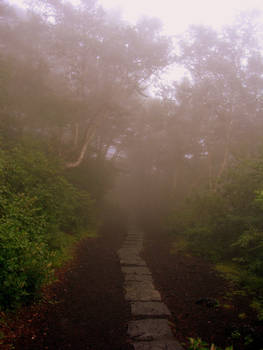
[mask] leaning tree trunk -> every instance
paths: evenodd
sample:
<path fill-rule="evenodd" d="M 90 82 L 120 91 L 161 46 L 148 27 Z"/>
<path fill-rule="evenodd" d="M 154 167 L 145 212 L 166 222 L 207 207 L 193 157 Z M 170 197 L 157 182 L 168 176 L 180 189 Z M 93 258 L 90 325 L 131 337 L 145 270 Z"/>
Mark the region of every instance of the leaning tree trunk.
<path fill-rule="evenodd" d="M 94 127 L 90 127 L 87 131 L 85 139 L 80 151 L 78 158 L 74 162 L 70 162 L 66 163 L 66 168 L 74 168 L 79 166 L 82 162 L 83 161 L 87 151 L 89 145 L 95 135 L 95 132 L 96 128 Z"/>

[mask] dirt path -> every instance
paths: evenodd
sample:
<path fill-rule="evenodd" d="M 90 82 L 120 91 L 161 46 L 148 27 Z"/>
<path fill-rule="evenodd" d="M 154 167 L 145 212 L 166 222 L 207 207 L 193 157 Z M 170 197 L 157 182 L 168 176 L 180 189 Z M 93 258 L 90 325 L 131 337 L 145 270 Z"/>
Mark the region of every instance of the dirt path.
<path fill-rule="evenodd" d="M 232 287 L 216 273 L 210 264 L 201 258 L 186 256 L 180 253 L 170 254 L 172 238 L 166 234 L 159 231 L 155 233 L 152 229 L 146 236 L 145 241 L 145 248 L 143 256 L 152 273 L 156 285 L 161 294 L 163 300 L 168 307 L 172 314 L 173 329 L 175 337 L 179 340 L 181 344 L 187 344 L 189 337 L 199 337 L 211 344 L 212 342 L 222 347 L 234 344 L 234 350 L 261 350 L 263 347 L 263 322 L 259 322 L 254 311 L 248 305 L 252 302 L 249 298 L 238 295 L 231 294 Z"/>
<path fill-rule="evenodd" d="M 65 272 L 60 272 L 59 281 L 47 292 L 53 296 L 50 302 L 45 302 L 21 313 L 20 320 L 13 323 L 13 334 L 17 336 L 14 345 L 16 350 L 63 350 L 67 349 L 82 350 L 125 350 L 129 347 L 126 342 L 127 321 L 130 317 L 128 303 L 124 300 L 123 289 L 123 278 L 118 257 L 116 253 L 123 239 L 123 235 L 115 229 L 107 229 L 103 233 L 102 237 L 95 239 L 86 239 L 78 248 L 74 262 Z"/>
<path fill-rule="evenodd" d="M 208 342 L 223 346 L 234 344 L 234 350 L 261 350 L 263 342 L 263 324 L 258 321 L 254 311 L 248 306 L 250 302 L 248 298 L 235 295 L 229 296 L 230 287 L 228 283 L 217 275 L 209 264 L 201 259 L 180 254 L 170 254 L 171 238 L 167 235 L 152 231 L 144 236 L 144 249 L 141 254 L 142 237 L 130 237 L 123 243 L 127 233 L 119 227 L 107 225 L 99 238 L 86 240 L 79 246 L 72 264 L 59 273 L 58 280 L 47 291 L 47 301 L 22 310 L 17 320 L 11 324 L 9 342 L 13 342 L 15 350 L 60 350 L 65 349 L 84 350 L 124 350 L 133 349 L 132 342 L 140 349 L 145 349 L 144 344 L 136 342 L 138 326 L 135 321 L 150 317 L 146 313 L 151 312 L 150 319 L 161 320 L 166 322 L 166 315 L 162 308 L 161 314 L 155 315 L 151 314 L 159 311 L 155 308 L 160 300 L 155 300 L 156 305 L 151 305 L 152 300 L 143 300 L 148 298 L 147 287 L 154 285 L 158 291 L 148 289 L 155 298 L 160 298 L 172 313 L 168 318 L 175 338 L 187 348 L 188 337 L 200 337 Z M 131 271 L 134 267 L 133 254 L 135 246 L 139 248 L 142 261 L 138 258 L 136 249 L 136 263 L 141 270 L 150 269 L 147 274 Z M 137 288 L 138 281 L 141 287 L 144 282 L 145 288 Z M 216 302 L 211 304 L 207 300 Z"/>
<path fill-rule="evenodd" d="M 166 306 L 162 301 L 159 291 L 155 288 L 151 273 L 144 260 L 142 259 L 141 254 L 143 247 L 143 232 L 135 228 L 130 228 L 128 235 L 122 247 L 118 252 L 125 280 L 124 286 L 125 294 L 125 299 L 130 302 L 132 319 L 128 322 L 128 336 L 132 345 L 135 350 L 184 350 L 173 336 L 168 320 L 170 313 Z"/>

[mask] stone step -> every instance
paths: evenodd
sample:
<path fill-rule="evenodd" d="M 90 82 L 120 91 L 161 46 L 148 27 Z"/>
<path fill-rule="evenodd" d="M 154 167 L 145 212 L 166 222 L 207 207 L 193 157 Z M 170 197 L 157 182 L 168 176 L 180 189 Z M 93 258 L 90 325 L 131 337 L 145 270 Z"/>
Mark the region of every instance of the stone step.
<path fill-rule="evenodd" d="M 128 242 L 124 242 L 123 247 L 123 248 L 126 247 L 130 247 L 139 248 L 143 247 L 143 242 L 127 241 Z"/>
<path fill-rule="evenodd" d="M 151 273 L 148 267 L 144 266 L 145 267 L 136 267 L 126 266 L 122 266 L 121 269 L 124 274 L 128 274 L 141 275 L 150 275 L 151 277 Z"/>
<path fill-rule="evenodd" d="M 137 267 L 141 266 L 142 267 L 146 266 L 146 263 L 139 257 L 128 257 L 130 258 L 125 257 L 124 258 L 120 260 L 120 264 L 124 266 L 133 266 Z"/>
<path fill-rule="evenodd" d="M 137 239 L 142 239 L 145 237 L 141 234 L 129 234 L 129 236 L 128 234 L 126 238 L 128 239 L 131 238 L 137 238 L 135 239 L 139 238 Z"/>
<path fill-rule="evenodd" d="M 142 282 L 149 282 L 153 283 L 153 280 L 151 275 L 141 274 L 125 274 L 124 277 L 125 281 L 129 281 Z"/>
<path fill-rule="evenodd" d="M 122 247 L 117 253 L 120 260 L 121 266 L 125 281 L 124 285 L 125 299 L 130 302 L 131 308 L 131 314 L 133 318 L 128 324 L 128 334 L 134 350 L 183 350 L 180 344 L 174 339 L 168 320 L 171 315 L 166 305 L 162 303 L 160 293 L 155 288 L 153 282 L 152 275 L 145 262 L 140 255 L 143 248 L 143 234 L 135 231 L 129 233 Z"/>
<path fill-rule="evenodd" d="M 117 253 L 117 254 L 120 259 L 120 260 L 124 260 L 129 259 L 129 261 L 132 257 L 132 259 L 137 258 L 135 259 L 140 259 L 142 260 L 137 251 L 127 250 L 122 250 Z"/>
<path fill-rule="evenodd" d="M 143 302 L 137 301 L 139 302 L 132 302 L 131 305 L 131 312 L 132 316 L 139 317 L 137 316 L 146 317 L 150 317 L 157 316 L 165 318 L 171 316 L 171 314 L 167 307 L 164 303 L 160 302 Z"/>
<path fill-rule="evenodd" d="M 173 340 L 173 335 L 168 323 L 167 319 L 145 319 L 143 320 L 130 321 L 128 324 L 128 336 L 134 341 L 154 341 L 169 340 Z"/>
<path fill-rule="evenodd" d="M 130 281 L 126 281 L 124 285 L 125 295 L 125 299 L 129 301 L 161 301 L 161 297 L 159 292 L 155 289 L 152 283 L 148 282 L 147 283 L 143 282 Z"/>
<path fill-rule="evenodd" d="M 126 245 L 130 246 L 131 245 L 138 246 L 143 245 L 143 240 L 127 240 L 124 242 L 124 246 Z"/>
<path fill-rule="evenodd" d="M 134 349 L 135 350 L 183 350 L 182 346 L 176 341 L 174 340 L 172 341 L 165 341 L 159 342 L 161 341 L 143 342 L 132 343 Z"/>
<path fill-rule="evenodd" d="M 137 247 L 124 247 L 120 249 L 119 249 L 117 253 L 119 254 L 123 254 L 121 255 L 125 254 L 129 255 L 130 254 L 139 255 L 139 253 Z"/>

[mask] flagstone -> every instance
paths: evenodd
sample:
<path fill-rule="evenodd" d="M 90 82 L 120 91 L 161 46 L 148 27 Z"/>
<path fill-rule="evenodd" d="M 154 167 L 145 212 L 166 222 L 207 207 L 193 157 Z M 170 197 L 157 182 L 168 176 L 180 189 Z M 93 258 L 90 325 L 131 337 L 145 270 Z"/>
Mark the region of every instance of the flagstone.
<path fill-rule="evenodd" d="M 160 302 L 132 302 L 131 305 L 131 312 L 133 316 L 154 316 L 167 317 L 171 315 L 171 314 L 167 307 L 164 303 Z"/>

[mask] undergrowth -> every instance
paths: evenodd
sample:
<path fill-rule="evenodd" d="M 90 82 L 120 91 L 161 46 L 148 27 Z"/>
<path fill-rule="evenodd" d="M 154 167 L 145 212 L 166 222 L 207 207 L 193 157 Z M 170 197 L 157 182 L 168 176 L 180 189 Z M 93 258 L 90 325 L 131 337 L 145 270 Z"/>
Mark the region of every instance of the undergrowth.
<path fill-rule="evenodd" d="M 55 269 L 66 260 L 70 258 L 72 246 L 80 239 L 87 234 L 93 234 L 87 224 L 87 218 L 94 216 L 93 211 L 93 204 L 88 194 L 78 190 L 66 180 L 60 167 L 54 160 L 46 155 L 37 148 L 33 149 L 23 146 L 18 147 L 8 150 L 2 150 L 0 154 L 0 311 L 12 310 L 39 297 L 43 285 L 52 281 Z"/>
<path fill-rule="evenodd" d="M 253 159 L 241 159 L 226 172 L 215 190 L 201 188 L 193 193 L 175 208 L 171 214 L 167 223 L 168 229 L 175 237 L 175 244 L 172 249 L 205 257 L 215 264 L 217 270 L 227 278 L 233 281 L 247 294 L 253 297 L 252 304 L 258 315 L 259 320 L 263 321 L 263 224 L 262 220 L 263 206 L 263 178 L 262 174 L 263 164 L 263 154 L 259 155 Z"/>
<path fill-rule="evenodd" d="M 210 347 L 208 343 L 199 338 L 189 338 L 189 342 L 190 344 L 187 350 L 223 350 L 222 348 L 216 347 L 213 343 Z M 233 348 L 234 347 L 230 346 L 224 349 L 225 350 L 233 350 Z"/>

